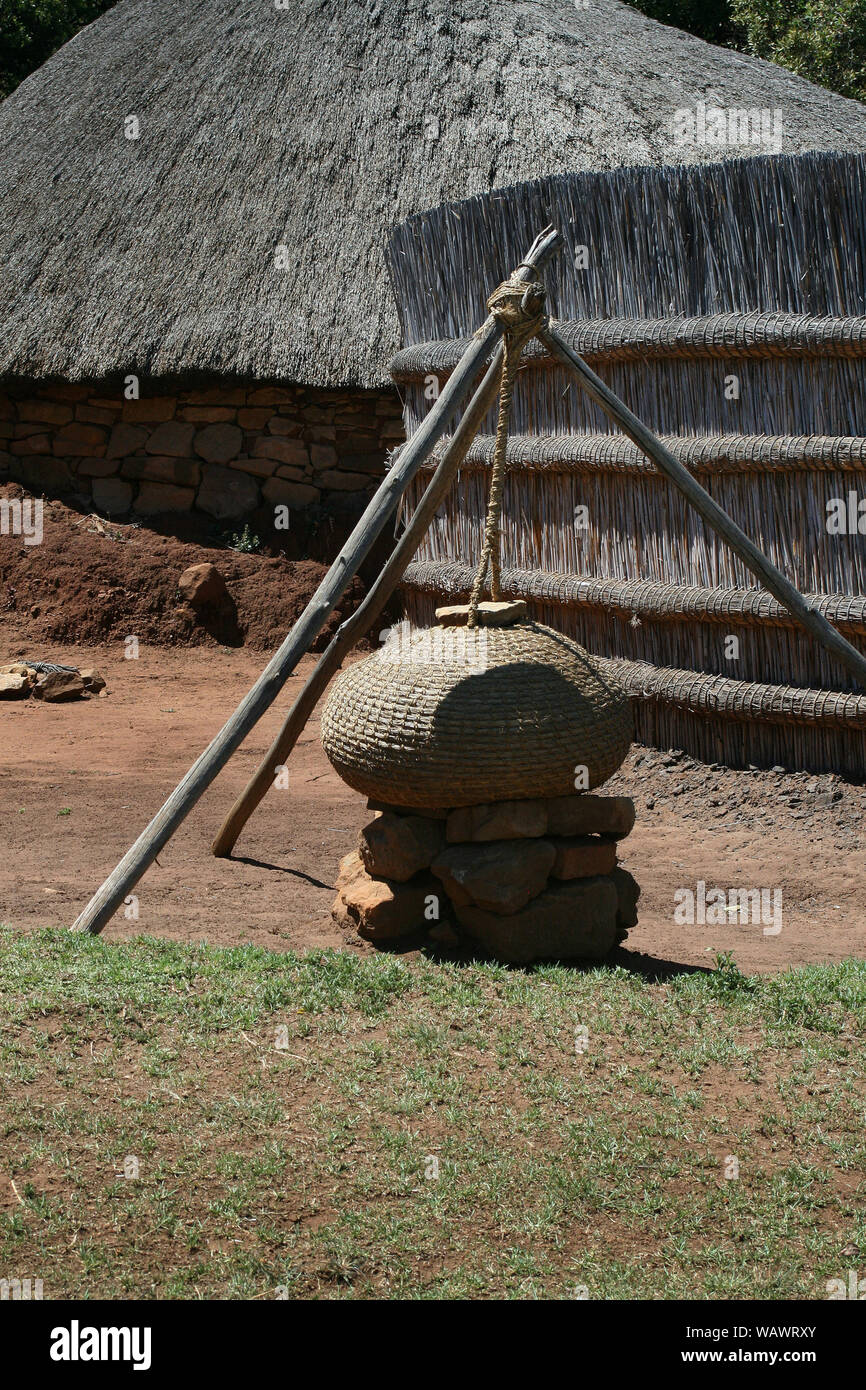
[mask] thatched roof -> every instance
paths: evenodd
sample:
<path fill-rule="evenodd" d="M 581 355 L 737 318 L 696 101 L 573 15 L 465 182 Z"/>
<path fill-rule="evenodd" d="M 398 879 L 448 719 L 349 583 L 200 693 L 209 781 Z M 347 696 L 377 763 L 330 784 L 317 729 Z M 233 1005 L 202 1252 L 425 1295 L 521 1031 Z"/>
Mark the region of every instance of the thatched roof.
<path fill-rule="evenodd" d="M 594 0 L 588 9 L 563 0 L 291 0 L 286 10 L 264 0 L 123 0 L 59 51 L 0 107 L 0 175 L 5 193 L 0 222 L 0 376 L 102 377 L 133 370 L 152 377 L 215 372 L 327 385 L 383 383 L 400 334 L 384 257 L 388 229 L 413 213 L 441 202 L 559 171 L 715 159 L 744 150 L 674 143 L 673 112 L 697 106 L 782 108 L 785 151 L 866 150 L 866 110 L 769 64 L 716 48 L 650 20 L 616 0 Z M 290 247 L 289 269 L 273 267 L 278 245 Z M 124 138 L 124 120 L 139 117 L 140 139 Z"/>

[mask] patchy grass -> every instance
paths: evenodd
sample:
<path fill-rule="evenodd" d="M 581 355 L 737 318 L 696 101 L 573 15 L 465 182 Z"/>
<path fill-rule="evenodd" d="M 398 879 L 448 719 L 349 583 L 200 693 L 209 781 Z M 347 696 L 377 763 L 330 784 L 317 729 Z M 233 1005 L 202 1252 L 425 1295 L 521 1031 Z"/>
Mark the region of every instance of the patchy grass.
<path fill-rule="evenodd" d="M 119 945 L 53 931 L 27 936 L 0 931 L 0 1277 L 42 1278 L 45 1297 L 273 1298 L 278 1297 L 538 1298 L 805 1298 L 825 1296 L 825 1281 L 866 1264 L 864 1104 L 866 965 L 859 961 L 746 979 L 727 958 L 711 973 L 685 973 L 658 983 L 618 968 L 512 970 L 491 965 L 318 953 L 299 956 L 146 939 Z"/>

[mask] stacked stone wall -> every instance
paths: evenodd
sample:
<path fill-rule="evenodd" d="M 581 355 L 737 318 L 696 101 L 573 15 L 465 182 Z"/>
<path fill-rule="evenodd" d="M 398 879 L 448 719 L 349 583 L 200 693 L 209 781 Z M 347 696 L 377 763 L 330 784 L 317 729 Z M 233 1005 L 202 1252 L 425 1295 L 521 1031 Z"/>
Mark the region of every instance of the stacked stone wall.
<path fill-rule="evenodd" d="M 168 390 L 127 400 L 124 393 L 87 383 L 11 388 L 0 394 L 0 477 L 17 481 L 39 495 L 74 496 L 109 517 L 142 517 L 197 510 L 219 520 L 243 517 L 264 507 L 346 512 L 358 508 L 384 473 L 387 452 L 403 438 L 400 400 L 394 391 L 328 390 L 294 386 L 214 384 L 206 389 Z"/>

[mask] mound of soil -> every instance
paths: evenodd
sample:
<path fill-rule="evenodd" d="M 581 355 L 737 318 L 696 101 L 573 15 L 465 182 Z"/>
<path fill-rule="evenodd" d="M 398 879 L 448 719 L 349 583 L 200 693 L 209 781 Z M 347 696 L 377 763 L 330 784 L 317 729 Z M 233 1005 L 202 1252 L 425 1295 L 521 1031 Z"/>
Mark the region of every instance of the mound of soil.
<path fill-rule="evenodd" d="M 76 510 L 55 499 L 44 503 L 42 543 L 28 545 L 23 537 L 0 533 L 0 615 L 12 622 L 19 642 L 13 655 L 36 657 L 45 643 L 98 644 L 135 634 L 142 642 L 160 646 L 203 645 L 272 649 L 280 644 L 320 583 L 327 567 L 313 560 L 239 551 L 208 518 L 171 518 L 174 533 L 135 523 L 124 525 Z M 208 561 L 216 566 L 227 584 L 227 597 L 219 604 L 196 611 L 179 594 L 176 582 L 186 567 Z M 319 651 L 364 595 L 364 584 L 356 578 L 312 648 Z M 0 498 L 23 498 L 29 495 L 17 484 L 0 485 Z"/>

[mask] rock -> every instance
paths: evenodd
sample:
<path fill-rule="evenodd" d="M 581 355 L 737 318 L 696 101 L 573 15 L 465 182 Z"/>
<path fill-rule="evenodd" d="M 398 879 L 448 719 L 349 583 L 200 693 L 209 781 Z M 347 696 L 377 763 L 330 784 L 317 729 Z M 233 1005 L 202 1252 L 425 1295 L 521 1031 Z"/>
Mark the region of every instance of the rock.
<path fill-rule="evenodd" d="M 81 697 L 85 689 L 83 680 L 79 672 L 63 671 L 52 671 L 38 674 L 33 690 L 34 696 L 47 702 L 58 702 Z"/>
<path fill-rule="evenodd" d="M 53 453 L 58 456 L 94 457 L 104 455 L 108 435 L 104 427 L 78 422 L 72 422 L 60 428 L 53 438 Z"/>
<path fill-rule="evenodd" d="M 0 699 L 25 698 L 29 693 L 30 687 L 26 675 L 9 673 L 0 674 Z"/>
<path fill-rule="evenodd" d="M 93 506 L 109 515 L 121 515 L 127 513 L 131 508 L 133 493 L 132 485 L 120 478 L 104 477 L 106 478 L 94 478 L 92 488 Z"/>
<path fill-rule="evenodd" d="M 137 479 L 169 484 L 180 487 L 194 487 L 199 483 L 201 476 L 201 465 L 195 459 L 166 456 L 135 456 L 124 460 L 121 466 L 121 473 L 124 478 Z"/>
<path fill-rule="evenodd" d="M 284 505 L 290 508 L 300 508 L 319 501 L 321 495 L 318 488 L 302 483 L 271 477 L 262 485 L 262 492 L 264 500 L 273 505 Z"/>
<path fill-rule="evenodd" d="M 18 417 L 20 421 L 34 422 L 32 421 L 61 425 L 71 422 L 74 414 L 72 407 L 47 400 L 21 400 L 18 404 Z"/>
<path fill-rule="evenodd" d="M 446 829 L 446 838 L 449 843 L 472 841 L 477 842 L 507 839 L 536 838 L 544 835 L 548 827 L 547 804 L 544 800 L 526 800 L 484 804 L 456 809 L 449 814 Z"/>
<path fill-rule="evenodd" d="M 161 513 L 190 511 L 196 496 L 193 487 L 184 487 L 163 483 L 146 481 L 141 484 L 134 506 L 134 512 L 144 515 L 155 515 Z"/>
<path fill-rule="evenodd" d="M 483 601 L 478 604 L 478 623 L 482 626 L 506 626 L 526 618 L 528 605 L 522 600 Z M 466 626 L 469 609 L 468 603 L 441 607 L 435 610 L 436 621 L 442 626 Z"/>
<path fill-rule="evenodd" d="M 190 457 L 193 437 L 196 425 L 175 420 L 159 423 L 145 443 L 145 452 L 151 455 L 185 458 Z"/>
<path fill-rule="evenodd" d="M 617 941 L 617 890 L 610 876 L 580 879 L 564 883 L 553 883 L 520 911 L 508 916 L 500 916 L 471 905 L 456 907 L 456 915 L 461 926 L 496 956 L 513 963 L 526 963 L 533 960 L 583 958 L 598 960 L 607 955 Z"/>
<path fill-rule="evenodd" d="M 615 839 L 623 838 L 629 834 L 635 823 L 635 805 L 630 798 L 622 796 L 601 796 L 588 793 L 580 793 L 576 795 L 550 799 L 547 803 L 547 828 L 550 835 L 567 836 L 594 834 L 609 834 Z"/>
<path fill-rule="evenodd" d="M 574 838 L 557 838 L 552 841 L 556 851 L 556 856 L 551 873 L 552 877 L 562 880 L 570 880 L 612 873 L 616 863 L 616 848 L 614 840 L 591 836 L 583 836 Z"/>
<path fill-rule="evenodd" d="M 201 430 L 195 435 L 194 446 L 195 452 L 208 462 L 222 464 L 234 459 L 240 452 L 243 440 L 242 430 L 236 425 L 231 423 L 211 423 Z"/>
<path fill-rule="evenodd" d="M 32 669 L 22 662 L 16 661 L 0 667 L 0 675 L 18 675 L 27 677 Z"/>
<path fill-rule="evenodd" d="M 325 490 L 355 492 L 371 487 L 371 478 L 367 475 L 348 472 L 338 469 L 334 469 L 315 473 L 315 483 Z"/>
<path fill-rule="evenodd" d="M 310 456 L 307 447 L 302 441 L 282 436 L 262 436 L 255 440 L 252 451 L 254 456 L 276 460 L 280 463 L 297 467 L 303 467 L 310 463 Z"/>
<path fill-rule="evenodd" d="M 461 940 L 448 921 L 435 922 L 429 929 L 429 938 L 438 945 L 447 949 L 453 949 L 459 947 Z"/>
<path fill-rule="evenodd" d="M 429 874 L 412 883 L 403 884 L 371 877 L 365 870 L 359 854 L 354 852 L 342 860 L 337 885 L 337 897 L 332 908 L 332 916 L 339 925 L 355 927 L 365 939 L 377 942 L 394 940 L 424 928 L 430 924 L 426 913 L 431 895 L 437 897 L 441 889 Z"/>
<path fill-rule="evenodd" d="M 122 407 L 122 418 L 124 422 L 135 423 L 157 423 L 171 420 L 175 415 L 177 404 L 177 397 L 153 397 L 148 399 L 124 400 Z"/>
<path fill-rule="evenodd" d="M 359 854 L 368 874 L 404 883 L 420 870 L 428 868 L 442 847 L 444 839 L 442 824 L 419 816 L 397 816 L 384 813 L 362 830 L 359 839 Z"/>
<path fill-rule="evenodd" d="M 641 890 L 639 885 L 631 874 L 621 867 L 617 867 L 611 875 L 617 894 L 618 903 L 617 912 L 617 926 L 623 931 L 636 926 L 638 922 L 637 905 Z"/>
<path fill-rule="evenodd" d="M 203 605 L 217 602 L 226 594 L 226 585 L 223 577 L 214 564 L 206 562 L 187 567 L 178 578 L 177 587 L 184 599 L 194 607 L 199 607 Z"/>
<path fill-rule="evenodd" d="M 432 871 L 442 882 L 453 903 L 458 906 L 471 903 L 489 912 L 507 915 L 516 913 L 544 889 L 556 856 L 553 844 L 543 838 L 519 841 L 509 840 L 481 845 L 458 845 L 447 848 L 432 861 Z"/>
<path fill-rule="evenodd" d="M 259 502 L 259 489 L 254 479 L 245 473 L 215 464 L 208 464 L 203 467 L 203 480 L 197 496 L 197 507 L 218 519 L 240 516 L 255 510 Z"/>
<path fill-rule="evenodd" d="M 93 668 L 82 668 L 79 673 L 86 691 L 97 694 L 106 689 L 106 682 L 97 669 Z"/>

